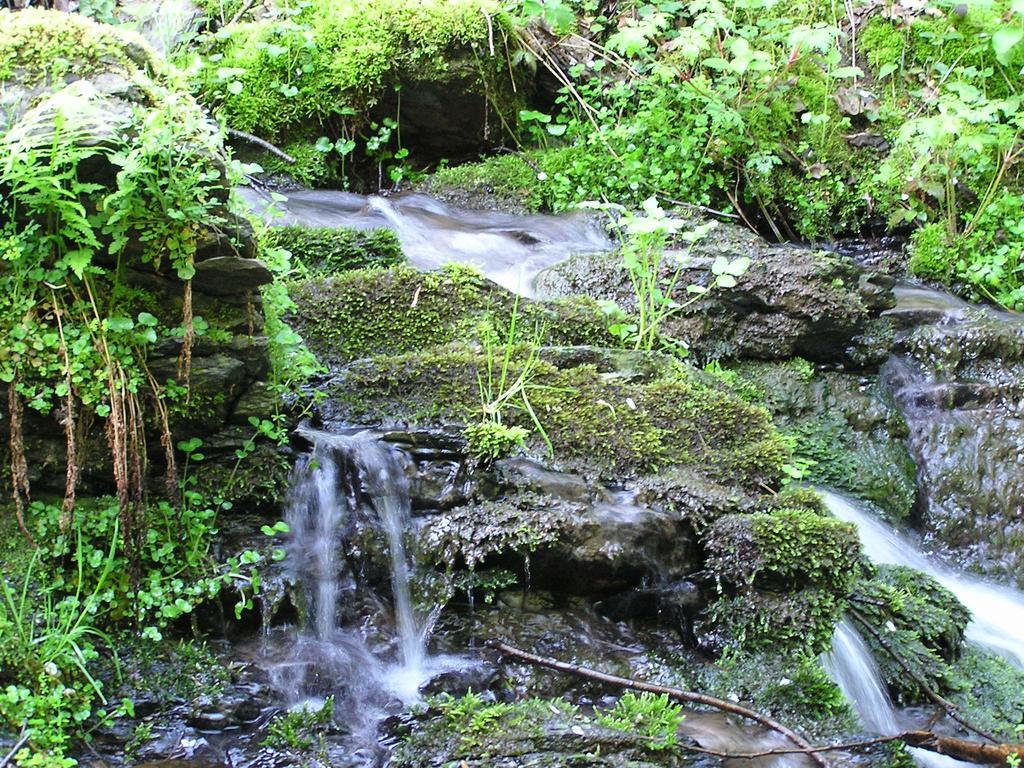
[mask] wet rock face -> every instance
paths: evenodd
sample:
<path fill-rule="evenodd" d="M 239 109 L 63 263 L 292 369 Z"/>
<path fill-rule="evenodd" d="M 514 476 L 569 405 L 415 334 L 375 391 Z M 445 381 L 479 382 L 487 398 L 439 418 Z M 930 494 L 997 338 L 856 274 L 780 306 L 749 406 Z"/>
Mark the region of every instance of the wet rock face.
<path fill-rule="evenodd" d="M 849 257 L 792 246 L 772 246 L 751 233 L 729 225 L 719 224 L 705 239 L 698 242 L 691 252 L 669 251 L 664 273 L 669 279 L 677 268 L 682 267 L 676 298 L 683 302 L 689 284 L 707 285 L 711 261 L 718 256 L 752 258 L 752 265 L 734 289 L 718 289 L 665 324 L 664 330 L 687 345 L 698 357 L 775 360 L 801 356 L 816 362 L 835 362 L 864 367 L 884 361 L 887 324 L 877 318 L 882 311 L 894 305 L 889 278 L 871 273 L 862 274 Z M 620 267 L 617 255 L 587 255 L 574 258 L 540 275 L 539 292 L 549 297 L 582 294 L 613 300 L 629 310 L 635 303 L 626 273 Z"/>
<path fill-rule="evenodd" d="M 981 309 L 946 314 L 942 321 L 907 332 L 899 340 L 896 357 L 884 368 L 883 376 L 895 393 L 909 426 L 909 445 L 917 463 L 921 498 L 918 514 L 929 542 L 981 572 L 1024 584 L 1024 522 L 1019 511 L 1024 507 L 1024 476 L 1020 471 L 1024 447 L 1024 324 L 1019 317 Z"/>
<path fill-rule="evenodd" d="M 802 480 L 808 482 L 845 491 L 876 504 L 896 521 L 909 517 L 917 498 L 916 468 L 904 442 L 908 433 L 906 422 L 891 395 L 875 375 L 862 375 L 817 369 L 802 359 L 784 362 L 744 363 L 729 369 L 727 376 L 736 375 L 739 387 L 763 400 L 778 428 L 794 439 L 794 453 L 807 463 Z"/>

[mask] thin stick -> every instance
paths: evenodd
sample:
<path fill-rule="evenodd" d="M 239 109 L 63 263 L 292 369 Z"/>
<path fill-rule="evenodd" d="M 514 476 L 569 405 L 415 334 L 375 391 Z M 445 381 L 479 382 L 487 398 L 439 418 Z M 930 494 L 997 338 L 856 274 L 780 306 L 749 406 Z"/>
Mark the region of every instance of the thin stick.
<path fill-rule="evenodd" d="M 26 729 L 12 748 L 0 761 L 0 768 L 5 768 L 20 750 L 28 741 L 32 732 Z"/>
<path fill-rule="evenodd" d="M 781 734 L 803 750 L 808 750 L 807 755 L 822 768 L 828 768 L 828 762 L 819 754 L 813 751 L 814 747 L 801 736 L 772 718 L 729 701 L 716 698 L 708 695 L 660 685 L 647 683 L 604 673 L 554 659 L 535 655 L 498 641 L 491 640 L 487 644 L 503 656 L 513 658 L 534 665 L 552 669 L 617 687 L 649 692 L 667 696 L 672 699 L 702 705 L 741 716 L 759 723 Z"/>
<path fill-rule="evenodd" d="M 225 129 L 228 135 L 248 142 L 263 148 L 273 154 L 279 157 L 289 164 L 296 164 L 296 159 L 269 142 L 252 134 L 229 127 Z"/>

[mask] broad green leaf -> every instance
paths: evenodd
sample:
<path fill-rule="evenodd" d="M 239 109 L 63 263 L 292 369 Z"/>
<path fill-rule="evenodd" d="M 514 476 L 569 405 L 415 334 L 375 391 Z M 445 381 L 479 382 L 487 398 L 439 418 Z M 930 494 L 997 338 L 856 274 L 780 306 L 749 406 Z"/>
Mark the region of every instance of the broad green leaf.
<path fill-rule="evenodd" d="M 995 32 L 992 37 L 992 45 L 998 61 L 1003 64 L 1007 64 L 1010 52 L 1024 37 L 1024 28 L 1017 26 L 1015 27 L 1002 27 Z"/>

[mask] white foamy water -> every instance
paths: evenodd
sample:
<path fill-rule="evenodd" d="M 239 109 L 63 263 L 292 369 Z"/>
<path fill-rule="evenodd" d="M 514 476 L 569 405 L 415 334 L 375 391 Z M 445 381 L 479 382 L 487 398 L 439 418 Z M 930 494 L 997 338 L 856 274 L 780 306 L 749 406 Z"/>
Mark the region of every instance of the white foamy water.
<path fill-rule="evenodd" d="M 970 610 L 972 617 L 967 629 L 967 637 L 972 641 L 1007 657 L 1017 665 L 1024 665 L 1024 595 L 1014 589 L 989 583 L 981 579 L 958 572 L 924 554 L 911 538 L 896 531 L 853 500 L 833 492 L 819 490 L 829 510 L 838 518 L 856 525 L 865 555 L 875 563 L 905 566 L 929 574 L 954 594 Z M 875 734 L 890 735 L 900 730 L 895 712 L 878 669 L 866 644 L 851 623 L 845 619 L 836 627 L 831 651 L 821 658 L 825 669 L 850 703 L 866 729 Z M 915 761 L 926 768 L 967 768 L 970 764 L 925 750 L 910 749 Z"/>
<path fill-rule="evenodd" d="M 838 518 L 855 524 L 858 529 L 864 552 L 872 562 L 907 566 L 931 575 L 959 599 L 971 613 L 972 619 L 967 628 L 968 639 L 1007 657 L 1019 666 L 1024 666 L 1024 594 L 1015 589 L 991 583 L 978 577 L 959 572 L 924 554 L 911 538 L 898 532 L 850 499 L 830 491 L 820 491 L 829 509 Z"/>
<path fill-rule="evenodd" d="M 304 190 L 287 193 L 285 201 L 272 204 L 281 215 L 267 219 L 277 225 L 298 224 L 311 227 L 346 227 L 359 229 L 390 228 L 397 234 L 409 263 L 421 270 L 432 270 L 453 262 L 474 266 L 493 282 L 524 296 L 534 296 L 534 283 L 539 273 L 576 253 L 591 253 L 609 250 L 612 246 L 603 230 L 590 216 L 580 213 L 557 215 L 514 215 L 495 212 L 459 209 L 423 194 L 405 193 L 390 197 L 358 195 L 341 191 Z M 253 209 L 268 215 L 269 197 L 245 187 L 239 193 Z"/>

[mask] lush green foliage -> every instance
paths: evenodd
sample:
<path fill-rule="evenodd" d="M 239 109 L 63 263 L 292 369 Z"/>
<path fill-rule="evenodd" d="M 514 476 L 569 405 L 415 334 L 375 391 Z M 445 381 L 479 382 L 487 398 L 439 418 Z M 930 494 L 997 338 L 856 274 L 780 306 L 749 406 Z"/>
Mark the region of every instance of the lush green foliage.
<path fill-rule="evenodd" d="M 597 712 L 597 722 L 607 727 L 639 735 L 647 740 L 651 749 L 658 750 L 673 749 L 677 743 L 677 731 L 684 718 L 681 705 L 671 701 L 666 694 L 657 695 L 645 691 L 638 695 L 632 692 L 628 692 L 621 696 L 612 709 Z"/>
<path fill-rule="evenodd" d="M 296 5 L 273 5 L 256 20 L 231 23 L 199 39 L 192 50 L 182 55 L 181 62 L 199 96 L 229 126 L 274 140 L 297 139 L 301 162 L 300 173 L 309 173 L 310 166 L 323 166 L 322 178 L 334 175 L 347 184 L 345 164 L 357 155 L 379 164 L 381 178 L 402 179 L 408 149 L 403 148 L 395 116 L 371 121 L 369 110 L 390 93 L 401 110 L 401 81 L 443 78 L 450 64 L 446 55 L 462 48 L 478 65 L 480 82 L 488 82 L 489 72 L 496 65 L 484 62 L 500 20 L 490 18 L 496 9 L 479 0 L 437 1 L 409 3 L 398 0 L 355 0 L 341 4 L 320 0 Z"/>

